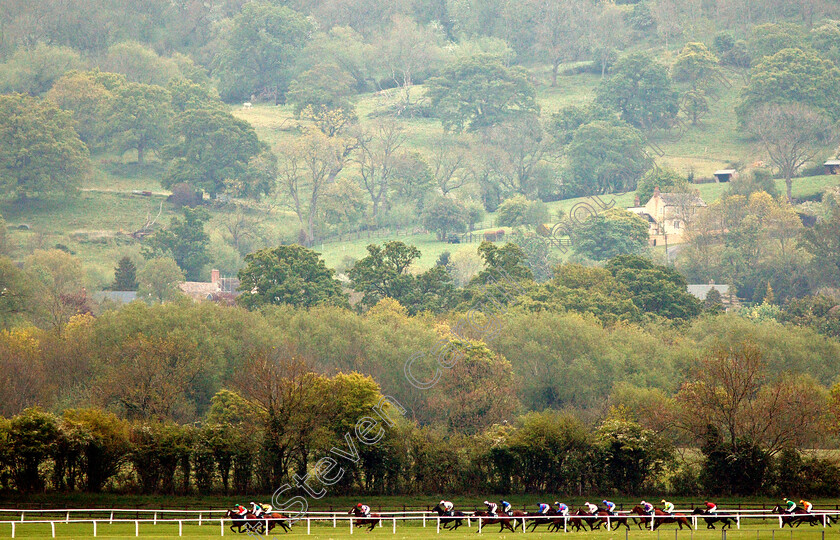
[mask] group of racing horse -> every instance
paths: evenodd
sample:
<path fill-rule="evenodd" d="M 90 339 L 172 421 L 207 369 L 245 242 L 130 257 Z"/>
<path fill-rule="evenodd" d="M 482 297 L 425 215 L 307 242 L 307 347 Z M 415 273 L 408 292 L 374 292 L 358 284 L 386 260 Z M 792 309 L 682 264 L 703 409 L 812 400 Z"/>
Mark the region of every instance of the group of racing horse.
<path fill-rule="evenodd" d="M 485 511 L 478 511 L 468 514 L 437 504 L 433 509 L 439 517 L 441 529 L 456 530 L 468 519 L 481 518 L 481 527 L 499 524 L 499 532 L 506 530 L 514 532 L 522 525 L 532 532 L 541 526 L 546 526 L 549 532 L 564 530 L 584 531 L 605 528 L 616 529 L 623 526 L 629 530 L 632 523 L 640 529 L 656 529 L 662 525 L 675 524 L 681 529 L 692 527 L 689 518 L 696 516 L 705 521 L 707 529 L 715 529 L 715 523 L 720 523 L 723 529 L 730 527 L 736 520 L 725 514 L 719 515 L 706 509 L 696 508 L 690 513 L 667 512 L 655 507 L 651 513 L 640 506 L 634 506 L 628 514 L 615 514 L 599 508 L 593 512 L 583 508 L 565 515 L 515 510 L 498 514 Z M 261 534 L 265 531 L 269 532 L 279 525 L 285 533 L 290 531 L 293 520 L 287 516 L 274 512 L 257 516 L 250 513 L 243 515 L 229 509 L 225 515 L 231 520 L 230 530 L 241 533 L 254 532 Z M 781 516 L 781 525 L 793 527 L 806 523 L 812 526 L 823 524 L 823 516 L 797 508 L 791 513 L 777 505 L 770 514 Z M 358 504 L 347 513 L 357 518 L 353 520 L 356 527 L 367 527 L 370 532 L 384 519 L 380 514 L 370 512 L 366 506 Z M 833 517 L 826 516 L 826 524 L 830 526 Z"/>

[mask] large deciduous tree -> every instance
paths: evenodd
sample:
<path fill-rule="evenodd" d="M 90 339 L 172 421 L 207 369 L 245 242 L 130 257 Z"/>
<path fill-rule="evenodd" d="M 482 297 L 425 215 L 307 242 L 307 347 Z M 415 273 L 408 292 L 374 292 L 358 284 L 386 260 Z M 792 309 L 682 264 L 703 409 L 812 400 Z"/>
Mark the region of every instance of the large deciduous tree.
<path fill-rule="evenodd" d="M 18 94 L 0 95 L 0 185 L 4 192 L 22 198 L 32 195 L 72 191 L 90 168 L 89 151 L 74 130 L 70 114 L 59 109 L 53 102 Z"/>
<path fill-rule="evenodd" d="M 571 235 L 575 252 L 595 260 L 601 261 L 610 259 L 618 255 L 633 254 L 641 253 L 648 246 L 649 226 L 647 221 L 636 214 L 624 210 L 610 209 L 604 212 L 591 216 L 584 222 L 574 227 Z"/>
<path fill-rule="evenodd" d="M 175 118 L 173 127 L 174 141 L 164 149 L 163 155 L 171 160 L 166 176 L 161 181 L 165 188 L 183 182 L 187 182 L 213 196 L 229 190 L 235 195 L 255 197 L 269 193 L 272 187 L 274 156 L 259 139 L 251 125 L 223 111 L 215 109 L 186 110 Z"/>
<path fill-rule="evenodd" d="M 754 111 L 765 104 L 779 104 L 800 103 L 834 120 L 840 119 L 840 112 L 836 105 L 840 100 L 840 69 L 831 62 L 822 58 L 814 51 L 795 48 L 787 48 L 765 58 L 751 70 L 749 84 L 742 89 L 736 111 L 739 121 L 745 126 Z"/>
<path fill-rule="evenodd" d="M 497 124 L 507 118 L 521 114 L 534 114 L 540 111 L 535 99 L 535 89 L 528 79 L 527 73 L 521 67 L 506 67 L 498 56 L 484 54 L 478 54 L 471 56 L 458 58 L 444 68 L 439 76 L 431 79 L 427 83 L 428 95 L 439 116 L 445 129 L 460 132 L 465 129 L 472 131 Z"/>
<path fill-rule="evenodd" d="M 137 276 L 138 286 L 137 293 L 138 297 L 152 303 L 160 303 L 173 300 L 180 296 L 181 292 L 177 285 L 184 280 L 184 273 L 173 259 L 168 257 L 159 257 L 147 261 Z"/>
<path fill-rule="evenodd" d="M 137 83 L 126 83 L 115 90 L 113 98 L 110 102 L 110 113 L 106 121 L 106 131 L 109 135 L 110 145 L 117 151 L 137 150 L 138 163 L 143 165 L 146 151 L 162 149 L 169 139 L 172 117 L 171 97 L 167 89 L 159 86 Z"/>
<path fill-rule="evenodd" d="M 785 180 L 788 200 L 792 202 L 792 178 L 801 167 L 816 156 L 821 151 L 832 147 L 837 141 L 836 126 L 826 117 L 806 105 L 795 103 L 781 105 L 769 104 L 760 107 L 752 112 L 747 122 L 747 129 L 759 138 L 772 163 L 778 167 Z"/>
<path fill-rule="evenodd" d="M 597 91 L 597 101 L 618 111 L 624 121 L 641 129 L 649 129 L 669 126 L 678 112 L 678 95 L 674 89 L 667 68 L 659 63 L 647 53 L 638 52 L 625 55 L 618 60 L 612 70 L 611 76 L 600 84 Z"/>
<path fill-rule="evenodd" d="M 210 218 L 209 213 L 202 208 L 192 209 L 184 206 L 182 210 L 184 219 L 173 217 L 168 228 L 155 233 L 144 248 L 145 254 L 150 257 L 171 256 L 185 273 L 188 280 L 196 281 L 201 278 L 203 268 L 209 261 L 207 250 L 209 243 L 209 236 L 204 230 L 204 225 Z"/>
<path fill-rule="evenodd" d="M 252 94 L 262 95 L 276 101 L 286 90 L 295 59 L 308 40 L 313 29 L 312 24 L 305 16 L 287 7 L 264 1 L 247 3 L 233 19 L 230 27 L 223 36 L 224 42 L 217 59 L 219 65 L 220 93 L 225 100 L 249 99 Z"/>
<path fill-rule="evenodd" d="M 237 298 L 241 304 L 251 308 L 274 304 L 287 304 L 297 307 L 310 307 L 320 305 L 334 305 L 348 307 L 347 297 L 342 291 L 340 283 L 334 277 L 334 270 L 327 268 L 318 253 L 298 245 L 292 245 L 260 250 L 245 257 L 246 267 L 239 271 L 240 289 L 244 293 Z"/>
<path fill-rule="evenodd" d="M 435 232 L 436 236 L 439 241 L 446 241 L 449 232 L 456 233 L 464 232 L 466 228 L 466 210 L 462 204 L 455 200 L 447 197 L 438 197 L 425 207 L 422 217 L 424 226 L 429 230 Z"/>

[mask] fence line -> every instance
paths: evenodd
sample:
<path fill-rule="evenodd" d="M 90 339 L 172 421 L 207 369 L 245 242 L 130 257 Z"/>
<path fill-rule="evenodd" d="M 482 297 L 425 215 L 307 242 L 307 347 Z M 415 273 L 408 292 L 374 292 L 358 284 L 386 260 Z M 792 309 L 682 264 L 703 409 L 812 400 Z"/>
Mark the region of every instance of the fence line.
<path fill-rule="evenodd" d="M 653 531 L 657 519 L 662 520 L 677 517 L 691 518 L 693 531 L 697 529 L 699 520 L 708 517 L 736 519 L 737 528 L 741 529 L 741 519 L 779 519 L 779 528 L 783 528 L 783 518 L 788 517 L 804 518 L 810 516 L 821 517 L 823 529 L 828 525 L 828 520 L 833 516 L 840 516 L 839 511 L 817 511 L 810 514 L 767 514 L 765 510 L 756 509 L 726 513 L 717 513 L 712 516 L 701 514 L 692 514 L 675 511 L 673 515 L 650 516 L 620 512 L 615 516 L 583 516 L 573 515 L 561 516 L 557 515 L 535 516 L 476 516 L 468 512 L 463 516 L 441 516 L 434 514 L 437 533 L 440 533 L 441 520 L 466 519 L 468 528 L 472 526 L 472 521 L 477 521 L 478 532 L 481 533 L 485 522 L 492 519 L 497 525 L 500 519 L 513 523 L 514 529 L 521 522 L 525 533 L 528 521 L 558 521 L 562 519 L 564 531 L 568 530 L 569 522 L 573 520 L 587 520 L 606 521 L 607 529 L 611 530 L 611 519 L 619 518 L 630 518 L 651 519 L 650 527 Z M 11 538 L 15 538 L 17 528 L 22 525 L 50 524 L 52 537 L 56 538 L 56 524 L 91 524 L 94 538 L 98 531 L 97 525 L 102 523 L 115 524 L 135 524 L 135 537 L 140 535 L 140 524 L 178 524 L 179 536 L 183 536 L 183 525 L 192 523 L 203 524 L 218 521 L 220 526 L 220 536 L 224 536 L 226 522 L 232 524 L 232 520 L 226 517 L 205 519 L 200 514 L 198 518 L 176 519 L 158 519 L 156 514 L 162 510 L 148 510 L 155 513 L 153 519 L 121 519 L 112 517 L 120 509 L 107 509 L 103 511 L 112 515 L 106 519 L 68 519 L 71 511 L 86 511 L 90 509 L 64 509 L 68 516 L 65 520 L 0 521 L 0 525 L 11 525 Z M 378 524 L 381 528 L 386 520 L 392 521 L 392 533 L 396 535 L 397 521 L 421 521 L 424 528 L 430 512 L 422 511 L 410 512 L 417 515 L 400 515 L 408 512 L 388 511 L 369 518 L 361 518 L 344 513 L 328 512 L 310 512 L 293 520 L 289 518 L 259 518 L 246 521 L 253 526 L 263 526 L 262 530 L 268 533 L 269 523 L 287 522 L 290 526 L 306 521 L 307 534 L 311 534 L 311 521 L 331 521 L 335 529 L 339 520 L 348 520 L 350 533 L 353 534 L 354 522 L 361 519 L 379 519 Z M 222 510 L 189 511 L 184 509 L 183 513 L 218 513 Z M 10 512 L 1 508 L 0 512 Z"/>

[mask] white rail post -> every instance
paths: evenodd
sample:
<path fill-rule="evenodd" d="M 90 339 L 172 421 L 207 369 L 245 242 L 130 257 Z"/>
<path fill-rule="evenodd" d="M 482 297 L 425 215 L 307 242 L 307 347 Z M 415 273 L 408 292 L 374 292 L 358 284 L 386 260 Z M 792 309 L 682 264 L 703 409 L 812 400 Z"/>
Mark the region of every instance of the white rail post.
<path fill-rule="evenodd" d="M 436 519 L 436 531 L 439 535 L 440 531 L 440 519 L 439 515 Z"/>
<path fill-rule="evenodd" d="M 336 515 L 337 514 L 333 513 L 333 526 L 335 529 L 337 525 L 336 522 Z"/>
<path fill-rule="evenodd" d="M 264 528 L 265 534 L 267 537 L 269 534 L 269 522 L 267 518 L 266 518 L 264 522 L 265 530 Z"/>
<path fill-rule="evenodd" d="M 135 520 L 135 536 L 138 537 L 139 537 L 139 520 Z"/>
<path fill-rule="evenodd" d="M 308 517 L 306 518 L 307 526 L 307 535 L 311 534 L 310 533 L 310 518 Z"/>
<path fill-rule="evenodd" d="M 695 515 L 692 516 L 693 529 L 696 530 L 697 530 L 697 516 Z"/>
<path fill-rule="evenodd" d="M 93 536 L 96 537 L 97 535 L 97 523 L 94 519 L 93 521 Z"/>
<path fill-rule="evenodd" d="M 610 516 L 608 513 L 606 520 L 607 518 L 607 530 L 610 531 L 611 529 L 611 525 Z"/>
<path fill-rule="evenodd" d="M 826 525 L 826 514 L 824 514 L 822 515 L 823 519 L 823 526 L 825 529 Z"/>
<path fill-rule="evenodd" d="M 220 519 L 220 536 L 224 536 L 224 519 Z"/>
<path fill-rule="evenodd" d="M 113 524 L 114 514 L 114 513 L 115 512 L 111 511 L 109 520 L 109 524 Z"/>
<path fill-rule="evenodd" d="M 199 513 L 198 526 L 202 526 L 202 514 L 201 512 Z"/>
<path fill-rule="evenodd" d="M 736 521 L 737 529 L 740 529 L 740 513 L 736 514 Z"/>
<path fill-rule="evenodd" d="M 50 521 L 51 527 L 52 538 L 55 538 L 55 522 L 51 522 Z"/>
<path fill-rule="evenodd" d="M 68 511 L 66 515 L 66 523 L 69 524 L 70 516 L 70 512 Z"/>
<path fill-rule="evenodd" d="M 183 522 L 179 520 L 178 522 L 179 526 L 179 537 L 183 536 L 182 532 L 182 528 Z"/>
<path fill-rule="evenodd" d="M 778 516 L 779 522 L 779 527 L 782 528 L 783 528 L 783 524 L 782 517 L 781 515 Z"/>
<path fill-rule="evenodd" d="M 381 527 L 383 526 L 383 521 L 384 520 L 380 519 L 378 524 L 380 528 Z"/>
<path fill-rule="evenodd" d="M 522 519 L 523 533 L 525 533 L 527 532 L 526 527 L 526 520 L 524 516 Z"/>
<path fill-rule="evenodd" d="M 16 525 L 14 521 L 11 521 L 11 525 L 12 529 L 11 538 L 15 539 L 15 525 Z"/>
<path fill-rule="evenodd" d="M 21 513 L 21 517 L 20 521 L 23 522 L 24 520 L 24 516 L 25 512 L 23 510 Z"/>
<path fill-rule="evenodd" d="M 426 527 L 426 516 L 424 512 L 423 517 L 423 527 Z"/>
<path fill-rule="evenodd" d="M 349 519 L 350 525 L 350 533 L 352 536 L 353 532 L 353 519 L 351 518 Z"/>
<path fill-rule="evenodd" d="M 468 524 L 468 528 L 471 528 L 471 516 L 468 515 L 467 518 Z"/>
<path fill-rule="evenodd" d="M 157 512 L 154 512 L 153 520 L 153 524 L 156 525 L 157 523 Z"/>
<path fill-rule="evenodd" d="M 397 521 L 395 516 L 393 519 L 393 534 L 396 534 L 396 523 Z"/>
<path fill-rule="evenodd" d="M 482 531 L 482 518 L 480 515 L 478 518 L 478 533 L 481 533 Z"/>
<path fill-rule="evenodd" d="M 654 526 L 655 514 L 651 514 L 651 531 L 655 530 L 654 529 Z"/>
<path fill-rule="evenodd" d="M 564 532 L 567 532 L 568 518 L 568 516 L 566 515 L 564 515 Z"/>

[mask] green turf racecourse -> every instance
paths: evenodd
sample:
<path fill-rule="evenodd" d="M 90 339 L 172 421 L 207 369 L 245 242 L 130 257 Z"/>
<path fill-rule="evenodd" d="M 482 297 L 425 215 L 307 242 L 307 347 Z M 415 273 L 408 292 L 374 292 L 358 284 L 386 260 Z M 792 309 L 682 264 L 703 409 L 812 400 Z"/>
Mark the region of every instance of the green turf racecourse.
<path fill-rule="evenodd" d="M 745 519 L 738 530 L 734 526 L 723 535 L 720 529 L 708 530 L 702 520 L 698 521 L 699 530 L 680 529 L 674 524 L 663 525 L 655 531 L 643 530 L 632 524 L 629 532 L 623 528 L 612 531 L 600 530 L 584 532 L 548 533 L 544 524 L 535 532 L 526 533 L 528 537 L 541 538 L 562 536 L 569 539 L 598 538 L 606 540 L 786 540 L 795 538 L 805 540 L 823 540 L 827 538 L 840 538 L 840 527 L 836 524 L 829 527 L 803 525 L 797 528 L 778 529 L 778 519 Z M 444 537 L 461 538 L 476 538 L 478 527 L 474 519 L 470 528 L 465 524 L 457 531 L 436 530 L 436 519 L 427 516 L 425 528 L 420 520 L 403 521 L 397 519 L 395 533 L 393 520 L 387 518 L 371 532 L 355 526 L 351 536 L 348 522 L 339 520 L 335 529 L 331 521 L 310 522 L 310 534 L 307 535 L 307 525 L 304 520 L 295 524 L 290 533 L 272 532 L 270 538 L 310 539 L 334 539 L 361 538 L 425 540 Z M 175 522 L 140 522 L 138 527 L 134 521 L 110 524 L 108 518 L 97 522 L 97 538 L 116 539 L 136 538 L 135 533 L 144 539 L 179 538 L 179 524 Z M 205 520 L 201 526 L 194 522 L 181 524 L 180 535 L 185 538 L 202 539 L 216 539 L 222 537 L 219 518 Z M 93 526 L 92 522 L 70 523 L 55 522 L 55 537 L 65 539 L 93 539 Z M 15 522 L 15 538 L 52 538 L 52 527 L 50 523 Z M 228 527 L 230 523 L 225 519 L 224 538 L 268 538 L 264 535 L 231 532 Z M 510 532 L 499 533 L 499 525 L 491 525 L 484 528 L 481 536 L 510 537 Z M 8 521 L 0 524 L 0 538 L 11 538 L 12 526 Z M 522 535 L 521 528 L 514 534 Z M 53 516 L 44 519 L 58 519 Z"/>

